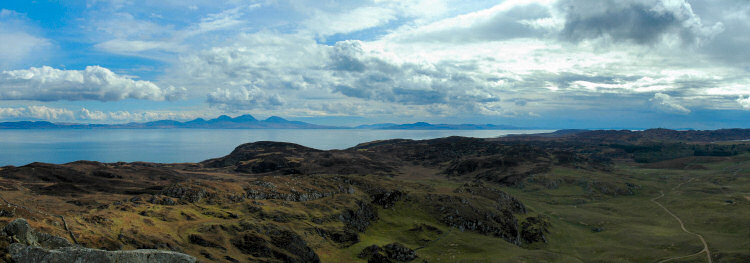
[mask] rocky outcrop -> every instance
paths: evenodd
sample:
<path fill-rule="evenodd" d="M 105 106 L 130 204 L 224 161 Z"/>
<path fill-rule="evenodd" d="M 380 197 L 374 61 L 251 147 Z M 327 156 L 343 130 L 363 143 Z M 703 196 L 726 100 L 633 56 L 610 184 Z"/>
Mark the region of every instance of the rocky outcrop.
<path fill-rule="evenodd" d="M 383 247 L 388 257 L 399 262 L 406 262 L 411 261 L 417 258 L 417 255 L 415 251 L 406 247 L 399 243 L 392 243 L 386 245 Z"/>
<path fill-rule="evenodd" d="M 19 218 L 10 223 L 3 228 L 3 232 L 12 242 L 28 246 L 32 246 L 48 248 L 58 248 L 72 246 L 72 245 L 67 239 L 45 233 L 35 231 L 24 218 Z"/>
<path fill-rule="evenodd" d="M 391 191 L 383 191 L 383 192 L 371 195 L 372 203 L 383 207 L 384 208 L 390 208 L 394 206 L 396 202 L 397 202 L 406 196 L 406 194 L 402 192 L 397 190 Z"/>
<path fill-rule="evenodd" d="M 333 183 L 326 180 L 321 180 L 318 178 L 305 177 L 304 179 L 311 184 L 306 186 L 292 187 L 278 187 L 270 182 L 259 180 L 252 182 L 253 185 L 245 189 L 245 193 L 239 196 L 233 198 L 238 199 L 266 200 L 268 199 L 281 200 L 295 202 L 303 202 L 315 200 L 322 198 L 329 197 L 339 194 L 351 194 L 355 193 L 355 189 L 350 185 L 339 183 Z"/>
<path fill-rule="evenodd" d="M 14 262 L 58 263 L 89 262 L 103 263 L 128 262 L 136 263 L 159 262 L 188 263 L 198 262 L 194 257 L 184 254 L 170 251 L 154 250 L 147 249 L 126 251 L 110 251 L 78 247 L 67 247 L 55 249 L 48 249 L 40 247 L 28 246 L 18 243 L 10 244 L 9 251 Z"/>
<path fill-rule="evenodd" d="M 275 259 L 290 263 L 303 262 L 320 262 L 318 255 L 307 244 L 301 237 L 294 232 L 275 228 L 269 228 L 263 235 L 254 231 L 248 231 L 230 240 L 233 246 L 245 254 L 252 256 L 258 261 L 263 261 L 263 259 Z"/>
<path fill-rule="evenodd" d="M 204 188 L 179 184 L 175 184 L 167 187 L 161 191 L 161 194 L 170 197 L 177 198 L 183 201 L 191 203 L 195 203 L 208 196 L 210 194 Z"/>
<path fill-rule="evenodd" d="M 289 201 L 298 202 L 302 202 L 309 201 L 332 196 L 339 193 L 335 191 L 327 192 L 321 192 L 313 190 L 306 192 L 293 191 L 289 193 L 282 193 L 271 190 L 272 191 L 264 191 L 253 189 L 247 190 L 246 197 L 247 199 L 260 200 L 272 199 Z"/>
<path fill-rule="evenodd" d="M 147 202 L 154 204 L 170 206 L 177 205 L 177 201 L 176 203 L 172 198 L 165 196 L 160 196 L 152 195 L 148 200 L 147 198 Z"/>
<path fill-rule="evenodd" d="M 418 257 L 415 251 L 411 249 L 406 247 L 399 243 L 393 243 L 380 247 L 376 245 L 372 245 L 365 248 L 363 250 L 358 256 L 358 257 L 363 259 L 367 259 L 369 263 L 380 263 L 403 262 L 409 262 L 414 260 Z"/>
<path fill-rule="evenodd" d="M 340 245 L 343 247 L 348 247 L 360 241 L 359 238 L 358 233 L 351 229 L 347 228 L 342 229 L 330 228 L 328 229 L 316 228 L 313 230 L 319 234 L 319 235 Z"/>
<path fill-rule="evenodd" d="M 373 221 L 377 220 L 378 218 L 377 210 L 370 204 L 359 201 L 357 201 L 357 209 L 355 210 L 350 209 L 343 212 L 339 217 L 340 221 L 344 223 L 347 228 L 353 229 L 359 232 L 364 232 L 371 223 Z"/>
<path fill-rule="evenodd" d="M 135 263 L 146 262 L 160 262 L 193 263 L 198 261 L 193 257 L 185 254 L 169 251 L 147 249 L 143 249 L 126 251 L 110 251 L 73 246 L 67 239 L 44 233 L 38 232 L 31 228 L 25 219 L 20 218 L 13 221 L 4 227 L 2 231 L 5 236 L 13 243 L 7 248 L 13 262 L 59 263 L 88 262 L 106 263 L 113 262 L 131 262 Z"/>
<path fill-rule="evenodd" d="M 456 228 L 462 231 L 470 231 L 494 237 L 502 238 L 511 243 L 518 245 L 522 244 L 519 234 L 519 225 L 517 219 L 510 210 L 502 208 L 493 202 L 488 204 L 486 199 L 472 198 L 466 198 L 458 196 L 446 195 L 427 195 L 425 202 L 429 204 L 438 216 L 441 222 L 450 227 Z"/>
<path fill-rule="evenodd" d="M 539 215 L 541 216 L 531 217 L 527 218 L 524 222 L 521 223 L 521 236 L 522 240 L 526 243 L 531 243 L 540 242 L 547 243 L 547 240 L 545 234 L 549 233 L 548 229 L 550 226 L 549 219 L 545 216 Z"/>
<path fill-rule="evenodd" d="M 462 186 L 454 190 L 454 193 L 468 193 L 472 195 L 479 196 L 492 200 L 496 202 L 499 209 L 505 209 L 509 210 L 514 213 L 526 213 L 526 207 L 519 200 L 507 193 L 503 191 L 487 186 L 480 181 L 475 182 L 466 183 Z"/>

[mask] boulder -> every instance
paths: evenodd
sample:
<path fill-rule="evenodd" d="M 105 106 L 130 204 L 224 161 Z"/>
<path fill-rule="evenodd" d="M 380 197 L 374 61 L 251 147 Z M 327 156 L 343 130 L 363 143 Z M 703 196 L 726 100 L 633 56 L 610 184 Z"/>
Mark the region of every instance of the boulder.
<path fill-rule="evenodd" d="M 314 262 L 320 262 L 318 255 L 307 244 L 301 237 L 294 232 L 269 226 L 265 230 L 263 234 L 252 231 L 247 231 L 241 235 L 230 240 L 233 246 L 245 254 L 255 257 L 257 261 L 262 261 L 266 259 L 273 259 L 291 263 Z"/>
<path fill-rule="evenodd" d="M 550 227 L 549 218 L 542 215 L 534 217 L 528 217 L 521 225 L 521 236 L 522 240 L 526 243 L 531 243 L 540 242 L 547 243 L 547 240 L 545 234 L 549 232 L 548 228 Z"/>
<path fill-rule="evenodd" d="M 188 255 L 176 252 L 150 249 L 143 249 L 123 251 L 110 251 L 73 246 L 67 239 L 45 233 L 37 232 L 30 226 L 26 220 L 22 218 L 18 218 L 7 225 L 2 229 L 3 234 L 7 235 L 13 243 L 7 248 L 13 262 L 60 263 L 86 262 L 99 263 L 131 262 L 135 263 L 146 262 L 159 262 L 192 263 L 197 262 L 196 258 Z"/>
<path fill-rule="evenodd" d="M 18 218 L 13 221 L 4 227 L 3 232 L 14 241 L 12 242 L 30 246 L 34 246 L 54 249 L 55 248 L 73 246 L 67 239 L 45 233 L 41 233 L 36 231 L 30 226 L 26 220 L 22 218 Z"/>
<path fill-rule="evenodd" d="M 388 257 L 399 262 L 408 262 L 413 260 L 417 258 L 417 255 L 415 251 L 411 249 L 406 247 L 399 243 L 393 243 L 383 246 L 384 250 Z"/>
<path fill-rule="evenodd" d="M 78 247 L 66 247 L 55 249 L 50 249 L 33 246 L 27 246 L 20 243 L 14 243 L 9 246 L 9 251 L 14 262 L 58 263 L 88 262 L 95 263 L 104 263 L 127 262 L 135 263 L 160 262 L 183 263 L 193 263 L 197 262 L 196 258 L 188 255 L 176 252 L 159 250 L 145 249 L 122 251 L 110 251 Z"/>
<path fill-rule="evenodd" d="M 369 246 L 363 249 L 358 256 L 358 257 L 363 259 L 367 259 L 368 263 L 380 263 L 403 262 L 409 262 L 414 260 L 418 257 L 415 251 L 406 247 L 399 243 L 392 243 L 381 247 L 374 245 Z"/>
<path fill-rule="evenodd" d="M 353 229 L 359 232 L 364 232 L 369 226 L 371 222 L 377 220 L 378 218 L 377 210 L 370 204 L 359 201 L 357 201 L 357 210 L 348 209 L 343 212 L 339 217 L 340 221 L 344 223 L 347 228 Z"/>
<path fill-rule="evenodd" d="M 371 195 L 372 203 L 381 206 L 386 209 L 394 206 L 396 202 L 404 198 L 406 194 L 402 192 L 397 190 L 391 191 L 384 191 L 384 192 Z"/>

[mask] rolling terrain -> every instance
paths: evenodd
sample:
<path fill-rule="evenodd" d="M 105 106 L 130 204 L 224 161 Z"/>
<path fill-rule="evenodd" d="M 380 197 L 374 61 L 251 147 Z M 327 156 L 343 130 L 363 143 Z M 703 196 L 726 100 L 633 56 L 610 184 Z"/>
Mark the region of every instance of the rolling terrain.
<path fill-rule="evenodd" d="M 81 161 L 59 165 L 40 163 L 0 168 L 0 226 L 24 217 L 33 228 L 89 248 L 109 250 L 156 249 L 185 253 L 207 262 L 750 262 L 750 151 L 749 130 L 679 131 L 657 129 L 644 131 L 561 131 L 553 134 L 514 136 L 490 139 L 455 137 L 419 141 L 409 140 L 374 141 L 343 150 L 323 151 L 289 143 L 259 142 L 240 145 L 228 155 L 198 163 L 161 164 L 153 163 L 104 163 Z M 0 260 L 11 261 L 19 258 L 9 246 L 16 239 L 0 238 L 4 256 Z"/>

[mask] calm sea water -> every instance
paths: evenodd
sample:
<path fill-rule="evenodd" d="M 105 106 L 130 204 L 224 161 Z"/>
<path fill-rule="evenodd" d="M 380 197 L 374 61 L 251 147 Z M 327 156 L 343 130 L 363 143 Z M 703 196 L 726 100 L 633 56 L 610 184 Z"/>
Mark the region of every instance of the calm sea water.
<path fill-rule="evenodd" d="M 23 165 L 33 162 L 64 163 L 80 160 L 90 160 L 103 162 L 134 161 L 159 162 L 163 163 L 196 162 L 229 154 L 237 146 L 244 143 L 259 141 L 278 141 L 291 142 L 318 149 L 345 149 L 361 143 L 377 140 L 401 138 L 408 139 L 427 139 L 451 136 L 461 136 L 481 138 L 488 138 L 511 134 L 550 132 L 546 130 L 366 130 L 308 130 L 292 129 L 270 130 L 205 129 L 123 129 L 61 130 L 0 130 L 0 166 L 11 165 Z"/>

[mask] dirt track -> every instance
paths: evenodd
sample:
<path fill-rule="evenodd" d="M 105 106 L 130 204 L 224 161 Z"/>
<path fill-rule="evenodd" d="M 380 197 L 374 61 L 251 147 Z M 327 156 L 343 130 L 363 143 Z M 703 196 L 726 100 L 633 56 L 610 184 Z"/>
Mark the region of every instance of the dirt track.
<path fill-rule="evenodd" d="M 659 263 L 666 262 L 683 258 L 691 257 L 705 252 L 707 257 L 707 262 L 712 263 L 711 254 L 710 250 L 703 236 L 699 234 L 691 232 L 686 228 L 682 220 L 676 215 L 663 205 L 656 200 L 664 196 L 664 192 L 660 190 L 660 196 L 651 199 L 650 201 L 656 204 L 677 220 L 683 232 L 691 234 L 697 236 L 702 243 L 704 247 L 702 250 L 696 253 L 684 256 L 680 256 L 668 258 L 657 262 Z M 681 183 L 671 189 L 673 191 L 680 187 L 680 186 L 693 180 L 695 178 L 692 178 L 686 182 Z"/>

